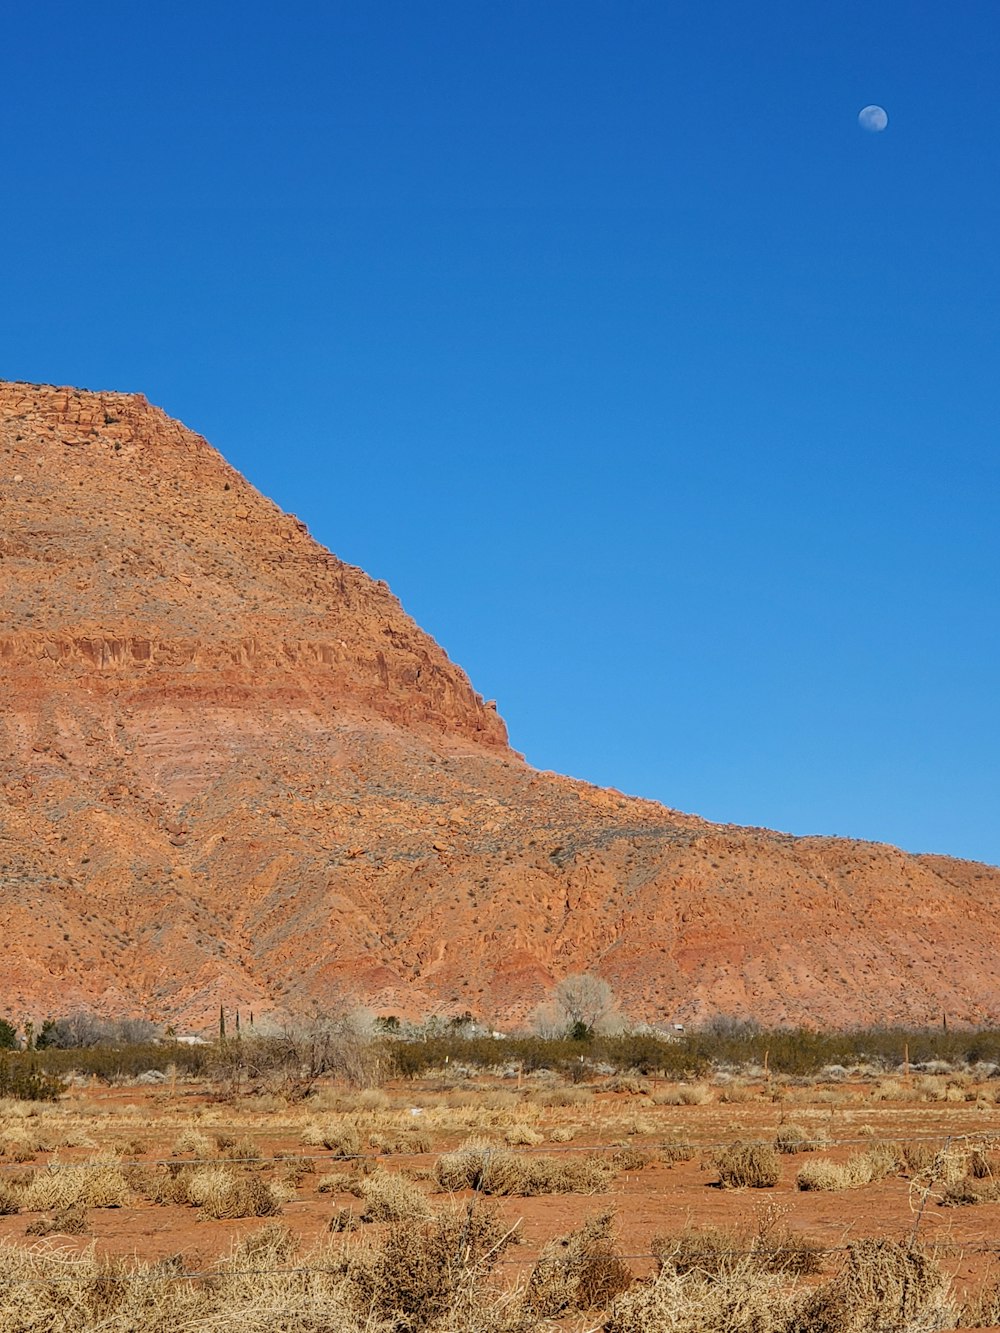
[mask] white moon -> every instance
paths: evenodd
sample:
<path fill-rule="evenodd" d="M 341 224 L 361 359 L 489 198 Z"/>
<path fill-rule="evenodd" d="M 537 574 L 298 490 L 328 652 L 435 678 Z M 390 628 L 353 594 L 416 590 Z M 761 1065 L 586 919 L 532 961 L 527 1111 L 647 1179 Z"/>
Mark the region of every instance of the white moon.
<path fill-rule="evenodd" d="M 867 105 L 858 113 L 858 122 L 864 130 L 875 133 L 885 130 L 888 123 L 888 116 L 884 108 L 878 105 Z"/>

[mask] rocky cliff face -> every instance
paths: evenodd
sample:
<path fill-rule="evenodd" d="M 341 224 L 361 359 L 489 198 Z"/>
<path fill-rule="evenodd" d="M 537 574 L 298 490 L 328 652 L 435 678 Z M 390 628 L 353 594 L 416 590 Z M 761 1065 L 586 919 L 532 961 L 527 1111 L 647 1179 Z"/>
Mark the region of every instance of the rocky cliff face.
<path fill-rule="evenodd" d="M 0 1011 L 39 1017 L 85 1006 L 204 1024 L 223 1004 L 282 1014 L 359 998 L 382 1012 L 465 1011 L 505 1024 L 526 1014 L 561 974 L 591 970 L 606 976 L 633 1015 L 689 1022 L 721 1011 L 773 1022 L 880 1022 L 979 1021 L 1000 1016 L 995 910 L 1000 871 L 875 845 L 724 827 L 529 768 L 507 746 L 503 722 L 383 585 L 339 561 L 237 474 L 202 440 L 137 397 L 0 383 L 0 917 L 5 943 Z"/>

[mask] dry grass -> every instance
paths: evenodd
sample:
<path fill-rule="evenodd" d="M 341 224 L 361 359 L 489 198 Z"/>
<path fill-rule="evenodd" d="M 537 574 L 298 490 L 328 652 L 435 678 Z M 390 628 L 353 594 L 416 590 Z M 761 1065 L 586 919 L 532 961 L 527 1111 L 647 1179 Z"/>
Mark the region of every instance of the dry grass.
<path fill-rule="evenodd" d="M 780 1162 L 777 1154 L 773 1148 L 765 1144 L 737 1142 L 721 1152 L 716 1159 L 720 1185 L 724 1188 L 771 1188 L 776 1185 L 780 1177 Z"/>
<path fill-rule="evenodd" d="M 508 1128 L 504 1134 L 504 1142 L 510 1146 L 536 1146 L 544 1141 L 544 1135 L 532 1127 L 523 1123 L 516 1123 Z"/>
<path fill-rule="evenodd" d="M 27 1211 L 61 1211 L 78 1206 L 86 1208 L 116 1208 L 126 1205 L 132 1199 L 132 1192 L 124 1172 L 116 1159 L 95 1158 L 79 1166 L 70 1166 L 54 1163 L 33 1173 L 21 1191 L 20 1206 Z"/>
<path fill-rule="evenodd" d="M 714 1099 L 712 1089 L 705 1083 L 682 1083 L 660 1089 L 653 1093 L 652 1100 L 655 1105 L 684 1106 L 700 1106 L 709 1104 Z"/>
<path fill-rule="evenodd" d="M 694 1272 L 707 1277 L 716 1276 L 736 1266 L 748 1266 L 760 1272 L 797 1276 L 819 1272 L 822 1265 L 822 1246 L 801 1234 L 785 1228 L 776 1229 L 769 1225 L 752 1232 L 745 1228 L 687 1227 L 677 1234 L 655 1236 L 650 1247 L 662 1267 L 670 1267 L 682 1276 Z"/>
<path fill-rule="evenodd" d="M 595 1193 L 606 1189 L 615 1173 L 615 1166 L 607 1161 L 584 1157 L 557 1158 L 520 1154 L 479 1144 L 468 1144 L 439 1158 L 434 1175 L 440 1188 L 447 1191 L 473 1189 L 488 1195 L 511 1195 L 528 1196 L 557 1193 Z"/>
<path fill-rule="evenodd" d="M 191 1155 L 195 1157 L 204 1159 L 212 1155 L 213 1143 L 206 1135 L 195 1129 L 190 1128 L 184 1130 L 174 1142 L 171 1150 L 174 1155 Z"/>
<path fill-rule="evenodd" d="M 539 1317 L 555 1317 L 574 1312 L 582 1312 L 607 1305 L 618 1295 L 628 1289 L 633 1280 L 631 1271 L 618 1253 L 611 1233 L 612 1213 L 605 1212 L 587 1221 L 580 1227 L 547 1243 L 543 1248 L 528 1280 L 523 1299 L 525 1307 Z"/>
<path fill-rule="evenodd" d="M 192 1173 L 186 1182 L 187 1200 L 201 1209 L 203 1216 L 216 1219 L 227 1219 L 276 1216 L 281 1210 L 280 1201 L 273 1188 L 258 1173 L 251 1171 L 236 1171 L 222 1166 L 202 1168 Z"/>
<path fill-rule="evenodd" d="M 78 1204 L 58 1212 L 52 1217 L 40 1217 L 26 1227 L 26 1235 L 41 1237 L 59 1234 L 64 1235 L 85 1235 L 88 1230 L 86 1210 Z"/>
<path fill-rule="evenodd" d="M 802 1164 L 796 1176 L 796 1186 L 802 1190 L 816 1190 L 835 1191 L 857 1188 L 882 1180 L 899 1170 L 904 1164 L 902 1152 L 896 1144 L 878 1143 L 860 1153 L 852 1155 L 843 1165 L 824 1158 Z"/>
<path fill-rule="evenodd" d="M 790 1155 L 815 1151 L 820 1145 L 818 1140 L 808 1134 L 802 1126 L 791 1122 L 780 1124 L 776 1132 L 774 1143 L 775 1150 L 781 1154 Z"/>
<path fill-rule="evenodd" d="M 360 1219 L 365 1222 L 382 1222 L 423 1221 L 432 1214 L 428 1199 L 418 1187 L 401 1175 L 380 1170 L 370 1176 L 359 1178 L 354 1191 L 365 1203 Z"/>
<path fill-rule="evenodd" d="M 635 1285 L 613 1302 L 609 1316 L 603 1327 L 605 1333 L 737 1333 L 791 1333 L 794 1301 L 777 1276 L 760 1272 L 749 1260 L 745 1259 L 711 1276 L 696 1271 L 680 1274 L 670 1265 L 665 1265 L 652 1281 Z"/>
<path fill-rule="evenodd" d="M 800 1328 L 812 1333 L 892 1333 L 953 1327 L 957 1313 L 950 1297 L 948 1280 L 934 1260 L 920 1251 L 887 1239 L 864 1239 L 851 1244 L 841 1274 L 804 1296 L 799 1311 Z"/>

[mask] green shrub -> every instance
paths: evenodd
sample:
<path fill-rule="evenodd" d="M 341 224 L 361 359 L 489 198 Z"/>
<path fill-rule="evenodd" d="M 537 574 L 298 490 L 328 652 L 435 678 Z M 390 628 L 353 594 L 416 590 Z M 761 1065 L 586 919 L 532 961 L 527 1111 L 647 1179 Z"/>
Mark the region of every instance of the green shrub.
<path fill-rule="evenodd" d="M 56 1101 L 63 1091 L 63 1085 L 60 1080 L 34 1067 L 32 1057 L 17 1053 L 0 1056 L 0 1096 L 29 1101 Z"/>

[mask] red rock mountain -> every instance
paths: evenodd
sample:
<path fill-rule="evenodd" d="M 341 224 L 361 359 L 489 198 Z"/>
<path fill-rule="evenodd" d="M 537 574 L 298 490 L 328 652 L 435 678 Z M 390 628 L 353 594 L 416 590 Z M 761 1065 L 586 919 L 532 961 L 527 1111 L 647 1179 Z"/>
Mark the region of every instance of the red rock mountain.
<path fill-rule="evenodd" d="M 889 846 L 718 825 L 528 767 L 508 746 L 503 722 L 383 585 L 337 559 L 233 470 L 206 442 L 136 396 L 0 383 L 0 1013 L 37 1018 L 85 1007 L 205 1025 L 222 1004 L 278 1015 L 360 999 L 381 1013 L 465 1012 L 504 1024 L 524 1016 L 562 974 L 591 970 L 608 978 L 629 1014 L 654 1021 L 694 1021 L 722 1012 L 778 1023 L 967 1022 L 999 1018 L 1000 870 L 939 857 L 906 855 Z"/>

